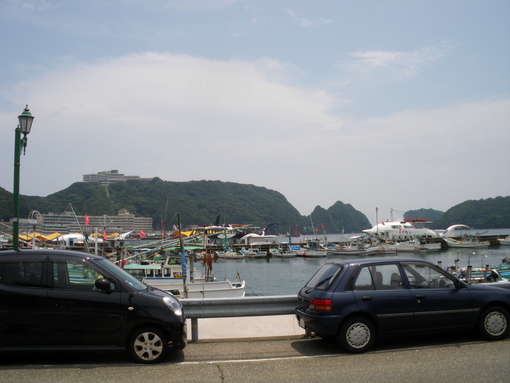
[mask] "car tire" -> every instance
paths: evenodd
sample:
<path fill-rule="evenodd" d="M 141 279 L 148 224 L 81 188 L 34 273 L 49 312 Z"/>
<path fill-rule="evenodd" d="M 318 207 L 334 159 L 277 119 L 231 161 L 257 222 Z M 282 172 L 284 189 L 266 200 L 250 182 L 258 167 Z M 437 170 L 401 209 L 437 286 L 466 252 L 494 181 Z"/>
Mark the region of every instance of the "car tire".
<path fill-rule="evenodd" d="M 484 310 L 481 315 L 479 319 L 478 325 L 478 329 L 482 337 L 487 340 L 499 340 L 504 339 L 508 336 L 510 329 L 509 324 L 510 316 L 507 310 L 499 306 L 493 306 Z"/>
<path fill-rule="evenodd" d="M 168 353 L 169 347 L 167 338 L 163 332 L 155 328 L 146 327 L 136 330 L 132 335 L 129 341 L 128 348 L 131 355 L 137 362 L 148 364 L 159 362 L 165 358 Z"/>
<path fill-rule="evenodd" d="M 351 353 L 362 353 L 368 351 L 373 345 L 375 341 L 375 329 L 373 323 L 368 319 L 361 317 L 354 317 L 343 323 L 338 334 L 338 339 L 342 347 L 347 351 Z"/>

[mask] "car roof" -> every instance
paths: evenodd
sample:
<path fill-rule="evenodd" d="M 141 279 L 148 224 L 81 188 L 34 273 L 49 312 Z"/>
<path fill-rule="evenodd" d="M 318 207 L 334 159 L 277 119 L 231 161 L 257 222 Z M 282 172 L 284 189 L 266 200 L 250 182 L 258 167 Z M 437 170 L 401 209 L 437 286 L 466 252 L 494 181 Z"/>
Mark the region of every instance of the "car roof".
<path fill-rule="evenodd" d="M 434 265 L 432 262 L 420 259 L 412 258 L 360 258 L 358 259 L 335 260 L 326 263 L 346 264 L 353 265 L 361 265 L 379 263 L 404 262 L 419 262 Z"/>
<path fill-rule="evenodd" d="M 91 259 L 104 259 L 103 257 L 93 254 L 83 252 L 68 250 L 43 249 L 25 249 L 27 250 L 16 251 L 12 250 L 4 251 L 0 251 L 0 256 L 25 255 L 46 255 L 61 256 L 70 257 L 78 259 L 88 258 Z"/>

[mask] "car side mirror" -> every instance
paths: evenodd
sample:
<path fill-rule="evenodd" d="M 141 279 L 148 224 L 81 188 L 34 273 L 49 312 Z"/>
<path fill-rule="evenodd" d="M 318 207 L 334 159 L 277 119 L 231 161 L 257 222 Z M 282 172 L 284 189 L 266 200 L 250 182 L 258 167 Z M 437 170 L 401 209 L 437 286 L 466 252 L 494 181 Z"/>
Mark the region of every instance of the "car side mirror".
<path fill-rule="evenodd" d="M 466 284 L 460 280 L 456 280 L 455 285 L 456 289 L 461 289 L 466 287 Z"/>
<path fill-rule="evenodd" d="M 104 278 L 100 278 L 102 279 L 97 279 L 95 282 L 95 287 L 101 291 L 110 292 L 112 291 L 111 287 L 111 283 L 108 279 Z"/>

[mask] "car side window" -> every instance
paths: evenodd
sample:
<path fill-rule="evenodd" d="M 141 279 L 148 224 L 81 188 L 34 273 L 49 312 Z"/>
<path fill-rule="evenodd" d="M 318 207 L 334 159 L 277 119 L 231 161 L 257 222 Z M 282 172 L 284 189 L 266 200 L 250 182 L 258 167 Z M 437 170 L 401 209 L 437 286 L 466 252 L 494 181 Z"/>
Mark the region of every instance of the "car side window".
<path fill-rule="evenodd" d="M 428 265 L 408 263 L 403 266 L 412 289 L 421 289 L 425 288 L 432 289 L 448 289 L 454 287 L 454 280 L 446 274 L 435 268 Z"/>
<path fill-rule="evenodd" d="M 354 284 L 354 289 L 357 290 L 374 290 L 374 284 L 372 278 L 372 276 L 368 267 L 362 267 L 358 275 Z"/>
<path fill-rule="evenodd" d="M 399 268 L 396 264 L 386 264 L 388 265 L 368 266 L 362 267 L 359 273 L 354 286 L 355 290 L 379 290 L 402 289 L 404 288 Z"/>
<path fill-rule="evenodd" d="M 54 287 L 59 288 L 86 291 L 92 291 L 96 290 L 95 285 L 95 280 L 104 278 L 104 276 L 84 262 L 72 260 L 68 260 L 64 261 L 58 261 L 53 263 Z"/>
<path fill-rule="evenodd" d="M 0 264 L 0 283 L 7 285 L 30 287 L 42 287 L 42 278 L 43 262 L 23 261 L 21 262 L 8 262 Z"/>

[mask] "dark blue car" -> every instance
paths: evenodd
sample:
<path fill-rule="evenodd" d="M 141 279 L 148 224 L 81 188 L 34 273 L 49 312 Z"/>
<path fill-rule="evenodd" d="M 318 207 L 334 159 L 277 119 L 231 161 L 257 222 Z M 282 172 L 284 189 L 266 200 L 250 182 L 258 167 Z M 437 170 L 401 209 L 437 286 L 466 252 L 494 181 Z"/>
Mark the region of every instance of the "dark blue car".
<path fill-rule="evenodd" d="M 325 263 L 298 293 L 299 306 L 295 309 L 299 324 L 309 332 L 324 338 L 337 337 L 344 349 L 353 353 L 366 352 L 374 343 L 376 336 L 383 334 L 398 334 L 470 329 L 477 330 L 486 340 L 499 340 L 507 337 L 509 333 L 510 291 L 502 288 L 482 285 L 468 285 L 430 262 L 414 259 L 373 259 L 368 258 Z"/>

